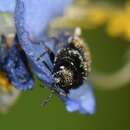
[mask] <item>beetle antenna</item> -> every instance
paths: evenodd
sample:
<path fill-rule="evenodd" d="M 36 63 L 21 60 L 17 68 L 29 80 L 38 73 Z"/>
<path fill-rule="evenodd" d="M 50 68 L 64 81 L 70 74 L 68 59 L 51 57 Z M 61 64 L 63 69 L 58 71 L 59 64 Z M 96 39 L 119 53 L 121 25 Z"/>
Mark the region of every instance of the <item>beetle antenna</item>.
<path fill-rule="evenodd" d="M 47 106 L 47 105 L 51 100 L 54 94 L 54 90 L 51 90 L 51 92 L 49 96 L 45 99 L 43 101 L 41 105 L 43 107 Z"/>

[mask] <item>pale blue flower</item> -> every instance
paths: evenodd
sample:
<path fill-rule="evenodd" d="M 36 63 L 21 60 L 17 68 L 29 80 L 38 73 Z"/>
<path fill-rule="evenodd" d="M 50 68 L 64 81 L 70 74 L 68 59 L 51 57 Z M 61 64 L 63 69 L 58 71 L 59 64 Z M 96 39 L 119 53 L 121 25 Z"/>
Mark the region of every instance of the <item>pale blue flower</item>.
<path fill-rule="evenodd" d="M 79 111 L 84 114 L 91 114 L 95 113 L 96 105 L 95 107 L 96 102 L 95 104 L 95 98 L 93 94 L 92 86 L 90 84 L 86 83 L 82 84 L 84 85 L 81 85 L 78 89 L 70 90 L 70 92 L 68 96 L 68 99 L 65 104 L 66 104 L 66 107 L 69 112 Z"/>
<path fill-rule="evenodd" d="M 95 99 L 93 94 L 92 89 L 90 84 L 86 83 L 86 81 L 75 89 L 70 89 L 68 94 L 66 95 L 68 96 L 61 95 L 62 91 L 60 87 L 58 89 L 55 85 L 55 81 L 54 78 L 52 74 L 54 65 L 49 52 L 53 53 L 54 58 L 59 49 L 63 48 L 66 46 L 67 42 L 65 42 L 69 39 L 64 39 L 67 40 L 62 42 L 60 41 L 61 37 L 58 37 L 57 40 L 52 38 L 49 38 L 48 33 L 48 27 L 50 23 L 55 18 L 63 14 L 64 10 L 73 1 L 69 0 L 37 0 L 39 1 L 33 0 L 10 0 L 10 2 L 12 1 L 11 5 L 5 6 L 7 5 L 6 0 L 2 0 L 2 4 L 0 0 L 0 5 L 4 5 L 0 9 L 0 11 L 5 11 L 14 13 L 14 9 L 16 5 L 15 14 L 15 16 L 16 32 L 18 36 L 20 44 L 26 55 L 29 61 L 32 66 L 32 70 L 43 83 L 51 89 L 55 88 L 56 92 L 58 93 L 60 98 L 62 99 L 66 106 L 66 109 L 70 112 L 79 111 L 80 113 L 87 114 L 93 114 L 95 111 Z"/>

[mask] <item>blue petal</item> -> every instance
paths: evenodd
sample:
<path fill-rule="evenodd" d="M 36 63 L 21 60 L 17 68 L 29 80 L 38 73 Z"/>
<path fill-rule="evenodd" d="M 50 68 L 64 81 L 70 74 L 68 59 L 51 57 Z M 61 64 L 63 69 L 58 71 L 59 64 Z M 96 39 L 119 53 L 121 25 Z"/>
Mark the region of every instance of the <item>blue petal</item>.
<path fill-rule="evenodd" d="M 85 83 L 81 86 L 79 87 L 81 88 L 75 89 L 70 90 L 70 92 L 68 96 L 68 100 L 66 102 L 66 107 L 69 112 L 79 111 L 80 113 L 87 114 L 91 114 L 95 113 L 95 108 L 96 104 L 95 102 L 95 98 L 93 94 L 92 88 L 91 88 L 90 84 L 87 84 Z"/>
<path fill-rule="evenodd" d="M 47 50 L 43 43 L 42 45 L 41 42 L 32 42 L 29 37 L 27 29 L 25 25 L 26 25 L 26 19 L 25 21 L 26 15 L 26 2 L 23 0 L 17 0 L 15 14 L 15 20 L 17 33 L 21 46 L 25 52 L 32 66 L 32 68 L 34 72 L 39 78 L 40 79 L 45 83 L 50 85 L 50 82 L 54 82 L 53 77 L 51 72 L 49 68 L 48 70 L 48 66 L 51 67 L 52 67 L 51 62 L 48 55 L 49 55 Z M 50 65 L 45 65 L 48 64 Z"/>
<path fill-rule="evenodd" d="M 71 112 L 78 111 L 79 107 L 79 104 L 73 100 L 68 100 L 66 103 L 66 107 L 69 112 Z"/>
<path fill-rule="evenodd" d="M 71 0 L 37 0 L 39 1 L 35 0 L 21 0 L 24 2 L 25 8 L 25 28 L 29 33 L 32 40 L 37 40 L 37 41 L 42 37 L 46 35 L 48 28 L 49 23 L 55 18 L 60 15 L 62 15 L 63 12 L 65 7 L 66 7 L 70 4 Z"/>
<path fill-rule="evenodd" d="M 9 12 L 13 13 L 15 9 L 16 0 L 0 0 L 0 12 Z"/>
<path fill-rule="evenodd" d="M 24 4 L 25 4 L 26 12 L 25 18 L 26 20 L 26 28 L 30 34 L 30 37 L 33 39 L 37 40 L 41 39 L 41 37 L 45 36 L 45 35 L 47 32 L 49 23 L 55 18 L 58 16 L 62 15 L 62 14 L 64 10 L 72 1 L 72 0 L 53 0 L 23 0 Z M 16 4 L 16 0 L 0 0 L 0 12 L 9 12 L 14 13 Z"/>
<path fill-rule="evenodd" d="M 20 54 L 15 45 L 11 47 L 8 52 L 8 55 L 5 60 L 3 67 L 8 76 L 8 77 L 13 85 L 17 88 L 21 90 L 23 90 L 32 89 L 34 86 L 34 82 L 32 78 L 32 76 L 30 72 L 24 62 L 23 59 L 22 59 Z M 26 58 L 25 56 L 24 59 Z"/>

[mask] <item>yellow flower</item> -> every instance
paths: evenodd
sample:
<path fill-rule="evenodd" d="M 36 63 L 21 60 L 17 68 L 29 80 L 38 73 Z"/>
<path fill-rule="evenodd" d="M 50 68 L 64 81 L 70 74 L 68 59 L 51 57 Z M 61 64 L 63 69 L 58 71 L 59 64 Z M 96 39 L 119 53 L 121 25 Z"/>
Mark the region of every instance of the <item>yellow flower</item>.
<path fill-rule="evenodd" d="M 125 8 L 126 12 L 128 12 L 130 16 L 130 2 L 129 0 L 126 4 Z"/>
<path fill-rule="evenodd" d="M 12 90 L 12 86 L 8 80 L 3 72 L 0 72 L 0 89 L 1 89 L 5 92 L 11 92 Z"/>
<path fill-rule="evenodd" d="M 121 12 L 122 13 L 117 14 L 111 18 L 109 22 L 108 21 L 108 25 L 107 29 L 108 33 L 112 36 L 121 36 L 124 32 L 125 24 L 126 20 L 126 16 Z"/>
<path fill-rule="evenodd" d="M 128 17 L 127 18 L 125 24 L 126 25 L 124 29 L 124 33 L 126 38 L 130 41 L 130 16 Z"/>
<path fill-rule="evenodd" d="M 74 28 L 78 26 L 82 27 L 83 28 L 94 28 L 103 24 L 108 20 L 111 15 L 112 10 L 107 7 L 93 6 L 82 7 L 82 6 L 75 6 L 71 8 L 66 12 L 66 15 L 62 18 L 58 19 L 58 22 L 57 20 L 53 22 L 54 23 L 50 26 L 53 28 L 62 28 L 63 26 L 66 27 L 74 27 Z"/>
<path fill-rule="evenodd" d="M 113 5 L 100 4 L 100 3 L 97 5 L 89 4 L 89 2 L 87 6 L 75 6 L 69 9 L 69 10 L 66 14 L 66 16 L 61 19 L 59 19 L 52 24 L 52 28 L 60 28 L 67 27 L 76 28 L 74 27 L 79 26 L 82 28 L 92 29 L 98 27 L 102 25 L 106 25 L 106 28 L 107 32 L 110 36 L 117 37 L 119 36 L 124 38 L 130 41 L 130 2 L 127 2 L 125 6 L 126 7 L 121 8 L 112 6 Z"/>
<path fill-rule="evenodd" d="M 129 1 L 126 5 L 126 10 L 125 8 L 127 15 L 126 28 L 125 27 L 126 33 L 126 39 L 127 37 L 130 42 L 130 3 Z"/>
<path fill-rule="evenodd" d="M 122 36 L 126 38 L 128 40 L 130 40 L 130 11 L 129 7 L 130 9 L 130 5 L 129 2 L 127 6 L 126 4 L 126 8 L 117 12 L 111 17 L 110 21 L 108 21 L 108 24 L 107 29 L 108 33 L 112 36 Z"/>
<path fill-rule="evenodd" d="M 109 18 L 111 14 L 111 10 L 107 8 L 99 7 L 93 7 L 89 9 L 88 8 L 88 12 L 86 16 L 86 25 L 88 25 L 88 27 L 95 27 L 99 26 L 103 24 L 105 24 L 105 23 Z"/>

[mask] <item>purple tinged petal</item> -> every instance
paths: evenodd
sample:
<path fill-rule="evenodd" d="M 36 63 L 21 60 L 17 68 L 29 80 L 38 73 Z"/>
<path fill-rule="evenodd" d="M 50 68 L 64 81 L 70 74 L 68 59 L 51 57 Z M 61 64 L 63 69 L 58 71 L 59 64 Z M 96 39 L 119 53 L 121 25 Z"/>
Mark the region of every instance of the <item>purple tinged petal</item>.
<path fill-rule="evenodd" d="M 4 70 L 8 75 L 8 77 L 12 84 L 17 88 L 21 90 L 25 90 L 30 89 L 34 87 L 34 82 L 32 76 L 32 75 L 26 66 L 24 61 L 21 56 L 21 55 L 18 50 L 16 46 L 15 45 L 11 47 L 8 51 L 8 56 L 7 56 L 3 65 Z M 27 57 L 22 57 L 25 58 Z"/>

